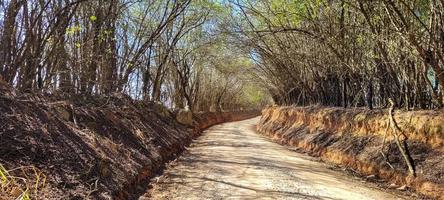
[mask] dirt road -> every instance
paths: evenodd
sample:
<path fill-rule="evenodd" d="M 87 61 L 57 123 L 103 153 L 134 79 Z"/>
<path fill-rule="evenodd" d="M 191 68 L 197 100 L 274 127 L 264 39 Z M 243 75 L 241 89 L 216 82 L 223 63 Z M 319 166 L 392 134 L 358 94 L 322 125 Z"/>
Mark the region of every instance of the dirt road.
<path fill-rule="evenodd" d="M 255 133 L 254 128 L 258 118 L 237 122 L 227 123 L 210 128 L 192 144 L 188 151 L 169 167 L 148 192 L 142 199 L 258 199 L 348 199 L 352 200 L 375 199 L 403 199 L 402 197 L 379 190 L 341 172 L 329 169 L 326 164 L 313 161 L 308 157 L 290 150 L 288 148 L 272 142 L 265 138 Z"/>

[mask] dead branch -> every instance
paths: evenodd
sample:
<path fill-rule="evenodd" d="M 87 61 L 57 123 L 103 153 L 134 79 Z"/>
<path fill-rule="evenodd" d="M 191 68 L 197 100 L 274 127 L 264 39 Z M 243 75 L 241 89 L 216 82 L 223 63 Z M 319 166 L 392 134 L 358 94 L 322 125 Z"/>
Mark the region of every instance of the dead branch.
<path fill-rule="evenodd" d="M 408 152 L 406 140 L 408 140 L 406 136 L 400 128 L 394 118 L 394 103 L 392 99 L 389 99 L 389 106 L 390 104 L 389 111 L 389 118 L 390 126 L 392 130 L 392 134 L 395 140 L 397 146 L 403 157 L 405 162 L 408 166 L 409 174 L 415 177 L 416 175 L 415 171 L 415 167 L 412 159 Z M 399 137 L 403 136 L 402 137 L 402 138 Z"/>

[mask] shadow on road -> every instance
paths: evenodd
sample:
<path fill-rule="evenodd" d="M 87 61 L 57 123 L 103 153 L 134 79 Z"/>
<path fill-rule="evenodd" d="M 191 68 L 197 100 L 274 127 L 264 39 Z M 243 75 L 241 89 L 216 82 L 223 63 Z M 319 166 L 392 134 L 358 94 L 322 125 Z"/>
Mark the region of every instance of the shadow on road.
<path fill-rule="evenodd" d="M 256 134 L 252 128 L 256 122 L 258 118 L 239 122 L 228 123 L 216 126 L 208 130 L 192 144 L 188 151 L 167 169 L 165 173 L 146 195 L 153 199 L 332 199 L 398 199 L 396 196 L 374 189 L 339 172 L 328 169 L 324 164 L 312 161 L 305 156 L 291 151 Z"/>

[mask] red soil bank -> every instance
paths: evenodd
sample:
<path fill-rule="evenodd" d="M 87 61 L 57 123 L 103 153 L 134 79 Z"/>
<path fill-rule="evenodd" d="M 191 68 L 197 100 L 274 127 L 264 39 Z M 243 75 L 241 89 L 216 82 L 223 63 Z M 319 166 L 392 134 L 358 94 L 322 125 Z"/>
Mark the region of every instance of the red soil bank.
<path fill-rule="evenodd" d="M 398 185 L 407 185 L 420 193 L 433 198 L 444 199 L 444 113 L 436 111 L 421 111 L 395 112 L 395 119 L 407 136 L 409 150 L 416 166 L 417 178 L 408 177 L 407 168 L 392 138 L 388 137 L 388 143 L 385 149 L 388 153 L 388 159 L 395 169 L 390 168 L 380 152 L 384 135 L 387 127 L 387 110 L 373 110 L 312 107 L 270 107 L 262 111 L 262 116 L 257 128 L 260 133 L 267 135 L 283 144 L 299 147 L 313 156 L 318 156 L 326 161 L 352 168 L 366 175 L 376 175 Z"/>
<path fill-rule="evenodd" d="M 95 97 L 85 97 L 59 98 L 40 95 L 16 95 L 7 88 L 0 88 L 0 161 L 8 170 L 23 166 L 34 166 L 47 176 L 46 186 L 32 198 L 43 199 L 82 199 L 86 198 L 99 199 L 131 199 L 137 197 L 138 192 L 143 192 L 150 177 L 154 175 L 170 160 L 176 156 L 188 145 L 201 129 L 216 123 L 253 117 L 253 113 L 217 113 L 199 115 L 204 117 L 197 117 L 196 128 L 183 126 L 177 123 L 173 117 L 161 117 L 153 111 L 153 105 L 145 102 L 135 101 L 123 96 Z M 12 175 L 21 176 L 25 175 L 19 170 L 15 170 Z M 0 197 L 8 198 L 5 194 L 0 192 Z"/>
<path fill-rule="evenodd" d="M 250 111 L 243 111 L 221 112 L 216 112 L 198 113 L 194 115 L 195 123 L 195 132 L 199 132 L 198 133 L 202 130 L 214 125 L 226 122 L 234 121 L 238 121 L 254 117 L 260 115 L 260 112 L 256 110 L 252 110 Z"/>

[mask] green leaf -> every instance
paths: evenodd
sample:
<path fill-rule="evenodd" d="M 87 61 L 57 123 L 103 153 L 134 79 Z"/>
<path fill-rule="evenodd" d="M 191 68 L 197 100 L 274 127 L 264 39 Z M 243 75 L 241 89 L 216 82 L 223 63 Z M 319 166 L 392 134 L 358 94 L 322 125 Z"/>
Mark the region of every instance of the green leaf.
<path fill-rule="evenodd" d="M 24 200 L 31 200 L 28 190 L 27 190 L 17 199 Z"/>
<path fill-rule="evenodd" d="M 0 164 L 0 178 L 1 184 L 2 186 L 7 184 L 8 180 L 7 175 L 6 177 L 7 172 L 5 168 L 4 169 L 3 165 Z"/>
<path fill-rule="evenodd" d="M 95 15 L 91 15 L 93 16 L 90 16 L 90 20 L 93 22 L 97 20 L 97 17 Z"/>

